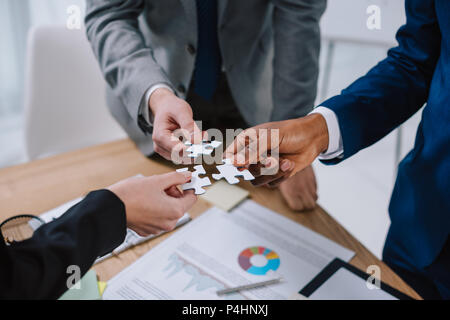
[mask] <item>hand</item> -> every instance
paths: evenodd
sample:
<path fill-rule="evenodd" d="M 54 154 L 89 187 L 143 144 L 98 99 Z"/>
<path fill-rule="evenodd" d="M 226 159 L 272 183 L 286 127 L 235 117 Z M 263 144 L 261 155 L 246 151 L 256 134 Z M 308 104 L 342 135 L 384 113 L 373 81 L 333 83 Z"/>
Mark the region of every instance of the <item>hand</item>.
<path fill-rule="evenodd" d="M 309 166 L 304 169 L 296 173 L 296 174 L 280 184 L 279 188 L 285 200 L 291 209 L 297 211 L 312 210 L 316 206 L 316 202 L 318 198 L 317 193 L 317 187 L 316 180 L 312 166 Z"/>
<path fill-rule="evenodd" d="M 310 165 L 320 153 L 326 151 L 328 147 L 328 131 L 325 119 L 319 114 L 313 114 L 302 118 L 277 122 L 266 123 L 243 131 L 225 151 L 224 157 L 231 159 L 236 166 L 245 166 L 257 177 L 251 183 L 257 186 L 269 184 L 271 186 L 275 186 Z M 274 154 L 279 153 L 279 158 Z"/>
<path fill-rule="evenodd" d="M 127 226 L 141 236 L 147 236 L 151 234 L 158 234 L 163 231 L 170 231 L 174 229 L 178 220 L 183 216 L 185 212 L 191 208 L 196 201 L 197 198 L 192 190 L 181 192 L 176 186 L 187 182 L 192 178 L 189 172 L 183 173 L 173 172 L 167 174 L 148 177 L 138 177 L 127 179 L 107 188 L 114 193 L 124 202 L 126 210 Z"/>
<path fill-rule="evenodd" d="M 179 98 L 171 91 L 165 88 L 158 88 L 151 96 L 149 103 L 149 107 L 154 117 L 153 130 L 153 134 L 154 150 L 168 160 L 175 161 L 174 156 L 181 157 L 181 162 L 188 163 L 192 160 L 182 156 L 186 147 L 174 133 L 175 130 L 180 129 L 184 138 L 193 143 L 201 143 L 203 135 L 193 119 L 193 113 L 189 104 L 184 100 Z"/>

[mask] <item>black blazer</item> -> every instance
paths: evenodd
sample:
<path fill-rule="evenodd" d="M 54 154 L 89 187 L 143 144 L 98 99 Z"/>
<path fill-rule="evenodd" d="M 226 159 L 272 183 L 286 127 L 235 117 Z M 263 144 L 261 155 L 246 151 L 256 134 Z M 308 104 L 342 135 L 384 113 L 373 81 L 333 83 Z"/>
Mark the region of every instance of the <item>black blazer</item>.
<path fill-rule="evenodd" d="M 5 245 L 4 241 L 0 241 L 0 299 L 57 299 L 68 289 L 66 283 L 69 277 L 73 275 L 73 271 L 67 272 L 69 266 L 76 265 L 80 267 L 81 275 L 85 274 L 92 266 L 96 258 L 110 252 L 124 241 L 126 233 L 126 224 L 125 205 L 115 194 L 107 190 L 92 192 L 82 201 L 67 211 L 62 217 L 42 226 L 34 233 L 32 238 L 9 246 Z"/>

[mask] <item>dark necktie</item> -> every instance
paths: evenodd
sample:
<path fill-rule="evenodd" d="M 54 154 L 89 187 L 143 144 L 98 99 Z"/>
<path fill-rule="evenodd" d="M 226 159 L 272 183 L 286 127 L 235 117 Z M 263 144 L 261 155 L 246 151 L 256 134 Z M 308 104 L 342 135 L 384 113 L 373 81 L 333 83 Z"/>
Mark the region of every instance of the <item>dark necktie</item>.
<path fill-rule="evenodd" d="M 197 53 L 194 74 L 194 92 L 207 100 L 211 100 L 216 90 L 219 80 L 221 64 L 221 57 L 218 39 L 217 25 L 218 23 L 218 13 L 217 0 L 196 0 L 198 27 L 198 34 Z"/>

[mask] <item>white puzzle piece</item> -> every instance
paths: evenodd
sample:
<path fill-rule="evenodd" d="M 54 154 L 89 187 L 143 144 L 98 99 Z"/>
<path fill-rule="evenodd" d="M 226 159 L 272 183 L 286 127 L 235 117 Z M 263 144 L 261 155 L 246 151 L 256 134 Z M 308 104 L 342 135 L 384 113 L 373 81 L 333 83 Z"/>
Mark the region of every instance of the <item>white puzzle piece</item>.
<path fill-rule="evenodd" d="M 239 183 L 239 179 L 235 178 L 238 177 L 243 177 L 244 180 L 253 180 L 255 179 L 253 175 L 247 170 L 245 170 L 239 171 L 235 166 L 231 164 L 231 160 L 227 159 L 224 159 L 223 162 L 225 164 L 216 167 L 220 174 L 213 174 L 212 176 L 215 180 L 219 180 L 223 178 L 230 184 L 235 184 Z"/>
<path fill-rule="evenodd" d="M 222 143 L 223 142 L 215 141 L 210 142 L 202 141 L 202 144 L 191 144 L 189 141 L 184 144 L 190 147 L 186 151 L 189 152 L 188 156 L 192 158 L 197 158 L 200 154 L 206 155 L 210 155 L 215 148 L 219 147 Z"/>
<path fill-rule="evenodd" d="M 207 177 L 202 178 L 198 175 L 205 174 L 207 173 L 202 165 L 193 166 L 195 170 L 196 171 L 192 172 L 192 177 L 190 182 L 186 183 L 181 186 L 183 190 L 188 190 L 192 189 L 195 190 L 195 194 L 198 195 L 204 194 L 206 191 L 203 187 L 211 185 L 211 180 Z M 182 168 L 175 171 L 180 172 L 186 172 L 190 170 L 187 168 Z"/>

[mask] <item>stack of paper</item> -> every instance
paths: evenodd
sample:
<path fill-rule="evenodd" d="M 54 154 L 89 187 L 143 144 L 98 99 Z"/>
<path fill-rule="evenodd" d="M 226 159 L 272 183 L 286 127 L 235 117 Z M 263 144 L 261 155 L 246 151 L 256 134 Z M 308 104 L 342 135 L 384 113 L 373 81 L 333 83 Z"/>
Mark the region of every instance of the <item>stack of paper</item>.
<path fill-rule="evenodd" d="M 302 288 L 336 257 L 348 262 L 354 253 L 324 237 L 248 199 L 229 213 L 216 208 L 210 209 L 150 251 L 110 281 L 104 295 L 103 299 L 282 299 L 287 299 Z M 278 284 L 219 297 L 216 293 L 219 290 L 271 279 L 277 277 L 281 277 L 285 280 Z"/>

